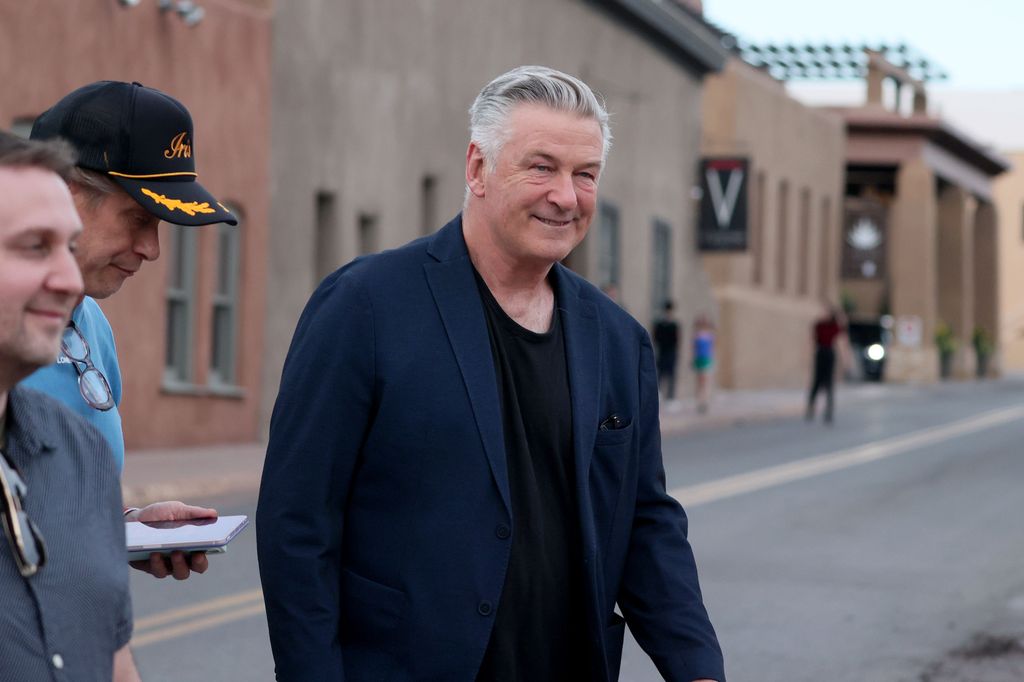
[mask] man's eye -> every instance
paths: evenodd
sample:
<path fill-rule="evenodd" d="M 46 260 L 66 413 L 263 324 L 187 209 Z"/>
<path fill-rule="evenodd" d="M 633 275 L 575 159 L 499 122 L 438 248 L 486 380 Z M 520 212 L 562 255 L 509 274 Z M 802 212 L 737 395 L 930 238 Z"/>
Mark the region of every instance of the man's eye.
<path fill-rule="evenodd" d="M 551 172 L 553 169 L 553 167 L 547 165 L 541 164 L 536 164 L 533 169 L 543 172 Z"/>
<path fill-rule="evenodd" d="M 20 249 L 33 254 L 42 253 L 48 250 L 48 243 L 42 240 L 35 240 L 28 242 L 24 242 L 20 245 Z"/>

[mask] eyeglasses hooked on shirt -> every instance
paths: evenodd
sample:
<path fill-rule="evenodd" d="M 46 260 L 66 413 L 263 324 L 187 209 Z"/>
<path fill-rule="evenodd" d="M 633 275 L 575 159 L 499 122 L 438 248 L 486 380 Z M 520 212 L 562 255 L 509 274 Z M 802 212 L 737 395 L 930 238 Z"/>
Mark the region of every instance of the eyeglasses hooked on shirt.
<path fill-rule="evenodd" d="M 46 562 L 46 553 L 45 544 L 39 530 L 24 511 L 23 503 L 27 490 L 27 486 L 17 470 L 2 451 L 0 451 L 0 515 L 8 541 L 13 551 L 17 566 L 22 576 L 28 578 L 35 574 Z"/>
<path fill-rule="evenodd" d="M 90 347 L 72 319 L 68 324 L 64 331 L 61 343 L 61 349 L 65 356 L 71 361 L 78 375 L 78 386 L 83 399 L 93 408 L 102 411 L 110 410 L 115 404 L 112 392 L 105 376 L 92 362 Z"/>

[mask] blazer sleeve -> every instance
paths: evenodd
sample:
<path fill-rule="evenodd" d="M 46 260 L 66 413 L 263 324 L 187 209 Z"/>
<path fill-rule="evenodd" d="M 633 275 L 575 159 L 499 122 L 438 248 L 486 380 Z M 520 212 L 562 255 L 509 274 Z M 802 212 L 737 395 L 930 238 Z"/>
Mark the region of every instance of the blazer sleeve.
<path fill-rule="evenodd" d="M 639 476 L 636 506 L 628 554 L 618 598 L 619 605 L 636 640 L 653 661 L 664 679 L 670 682 L 688 682 L 703 678 L 725 682 L 723 657 L 717 638 L 703 603 L 693 553 L 687 539 L 687 518 L 680 504 L 667 494 L 661 447 L 656 373 L 650 340 L 644 335 L 640 350 Z"/>
<path fill-rule="evenodd" d="M 339 640 L 341 548 L 345 509 L 351 480 L 371 417 L 374 389 L 374 333 L 371 303 L 361 285 L 337 272 L 316 290 L 300 319 L 284 366 L 280 389 L 274 408 L 256 515 L 257 551 L 277 680 L 286 681 L 339 681 L 345 679 Z"/>

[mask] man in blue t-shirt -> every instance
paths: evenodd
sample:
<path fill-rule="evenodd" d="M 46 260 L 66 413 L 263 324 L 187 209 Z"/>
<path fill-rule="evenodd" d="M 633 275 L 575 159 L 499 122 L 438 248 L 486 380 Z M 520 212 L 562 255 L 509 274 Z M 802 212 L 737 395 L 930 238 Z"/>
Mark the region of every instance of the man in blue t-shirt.
<path fill-rule="evenodd" d="M 63 138 L 73 146 L 79 158 L 69 186 L 84 227 L 74 254 L 84 281 L 85 294 L 64 334 L 62 349 L 55 363 L 36 372 L 23 383 L 61 400 L 99 429 L 110 444 L 119 468 L 123 467 L 124 444 L 118 407 L 121 400 L 121 379 L 111 327 L 95 300 L 110 297 L 146 262 L 159 257 L 158 225 L 161 221 L 188 226 L 222 223 L 237 224 L 237 219 L 196 181 L 192 119 L 186 108 L 171 96 L 137 83 L 99 81 L 73 91 L 37 119 L 30 134 L 33 139 Z M 156 521 L 216 516 L 215 510 L 169 501 L 125 511 L 127 520 Z M 191 570 L 202 572 L 209 566 L 203 553 L 187 557 L 178 552 L 168 562 L 156 553 L 149 560 L 132 564 L 159 577 L 187 578 Z"/>

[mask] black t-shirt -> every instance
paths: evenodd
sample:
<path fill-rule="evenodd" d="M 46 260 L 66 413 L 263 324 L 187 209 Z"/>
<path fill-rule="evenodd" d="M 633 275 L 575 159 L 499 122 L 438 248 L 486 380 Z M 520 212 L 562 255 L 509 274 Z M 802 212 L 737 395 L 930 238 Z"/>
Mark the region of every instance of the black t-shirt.
<path fill-rule="evenodd" d="M 663 318 L 656 323 L 654 328 L 653 339 L 659 353 L 668 354 L 676 354 L 678 349 L 679 337 L 679 324 L 674 320 Z"/>
<path fill-rule="evenodd" d="M 477 680 L 481 682 L 589 679 L 589 657 L 575 473 L 570 391 L 561 323 L 556 309 L 550 331 L 541 335 L 521 327 L 502 310 L 478 274 L 477 281 L 484 304 L 503 415 L 504 438 L 514 521 L 510 562 L 492 634 Z"/>

